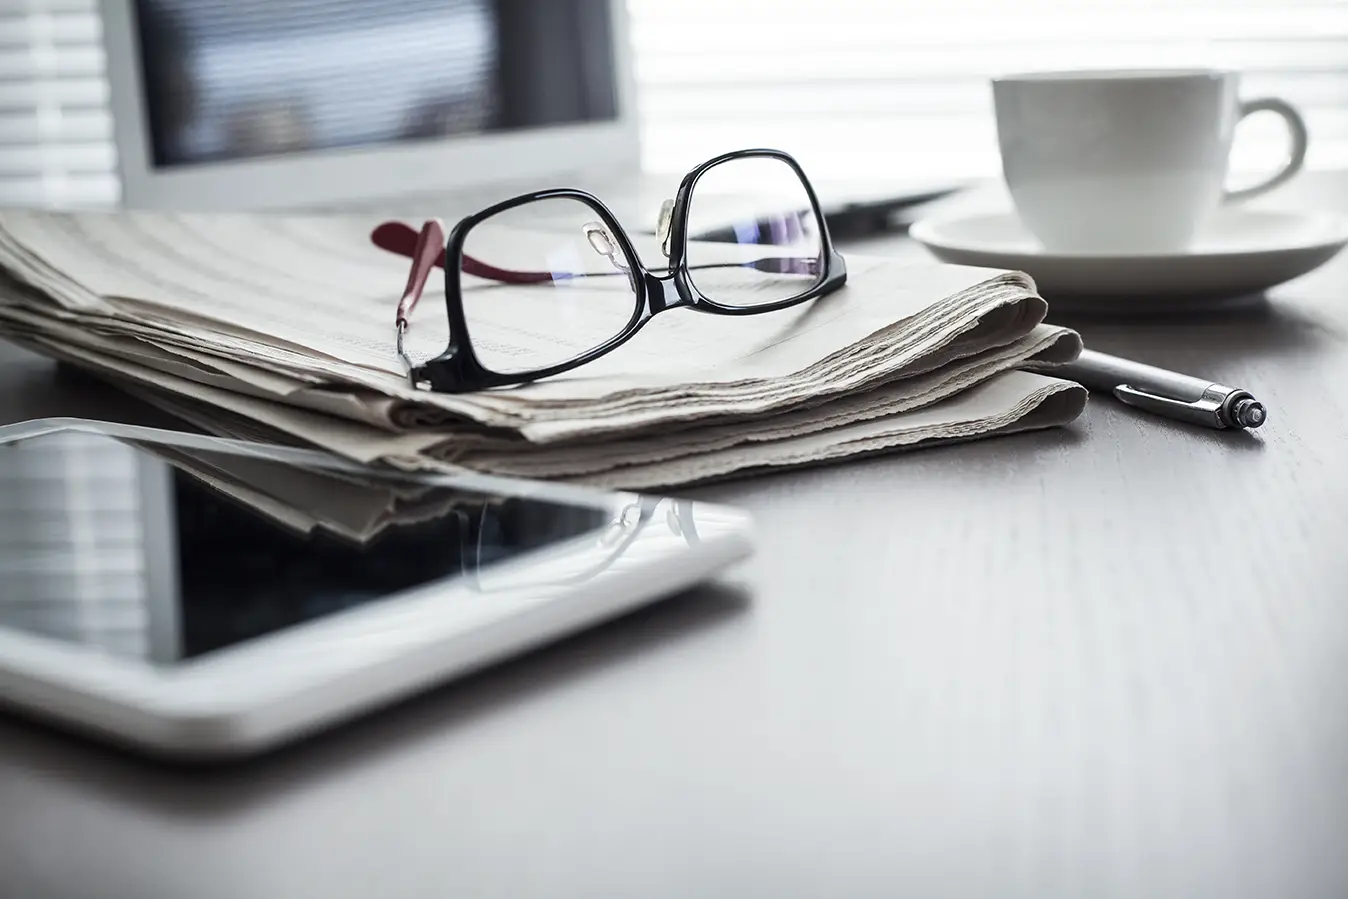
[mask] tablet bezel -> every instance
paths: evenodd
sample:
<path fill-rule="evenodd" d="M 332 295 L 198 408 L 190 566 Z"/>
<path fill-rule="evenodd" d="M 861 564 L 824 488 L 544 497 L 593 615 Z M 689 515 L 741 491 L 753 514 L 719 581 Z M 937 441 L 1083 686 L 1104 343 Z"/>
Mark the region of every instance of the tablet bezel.
<path fill-rule="evenodd" d="M 493 565 L 493 574 L 519 581 L 492 594 L 490 603 L 479 603 L 470 579 L 462 577 L 431 583 L 171 665 L 162 665 L 0 627 L 0 698 L 12 705 L 156 753 L 180 757 L 226 757 L 259 751 L 602 621 L 693 584 L 751 552 L 751 526 L 745 513 L 709 504 L 472 474 L 389 472 L 389 476 L 455 486 L 469 490 L 606 509 L 621 523 L 625 508 L 648 510 L 618 554 L 594 542 L 599 530 Z M 0 427 L 0 445 L 69 430 L 183 449 L 227 453 L 337 471 L 371 473 L 369 469 L 318 451 L 262 445 L 155 429 L 68 419 L 51 419 Z M 561 578 L 580 569 L 587 576 Z"/>

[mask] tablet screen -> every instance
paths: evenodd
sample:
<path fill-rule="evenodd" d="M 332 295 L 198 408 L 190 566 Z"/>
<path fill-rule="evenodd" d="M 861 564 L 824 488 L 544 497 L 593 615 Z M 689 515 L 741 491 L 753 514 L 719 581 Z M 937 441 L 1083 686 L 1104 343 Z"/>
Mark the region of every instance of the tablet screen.
<path fill-rule="evenodd" d="M 125 442 L 97 434 L 69 430 L 0 445 L 0 625 L 168 665 L 449 577 L 480 585 L 503 560 L 590 534 L 601 534 L 614 521 L 615 509 L 461 490 L 409 477 L 329 471 L 222 453 Z"/>

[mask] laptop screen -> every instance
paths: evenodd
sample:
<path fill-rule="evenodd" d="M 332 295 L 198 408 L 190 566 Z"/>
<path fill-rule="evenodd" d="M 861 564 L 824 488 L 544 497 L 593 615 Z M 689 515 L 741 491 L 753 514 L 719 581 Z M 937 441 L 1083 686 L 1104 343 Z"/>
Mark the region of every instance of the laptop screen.
<path fill-rule="evenodd" d="M 609 0 L 277 0 L 136 0 L 142 76 L 154 167 L 164 169 L 226 161 L 614 120 L 617 116 L 617 90 Z"/>

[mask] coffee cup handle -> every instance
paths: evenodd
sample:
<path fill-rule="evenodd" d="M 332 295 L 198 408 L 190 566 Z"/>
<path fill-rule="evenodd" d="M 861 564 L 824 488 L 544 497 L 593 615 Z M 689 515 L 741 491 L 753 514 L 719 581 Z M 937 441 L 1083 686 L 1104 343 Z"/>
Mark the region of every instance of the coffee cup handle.
<path fill-rule="evenodd" d="M 1308 132 L 1302 116 L 1290 103 L 1278 98 L 1269 97 L 1243 101 L 1239 105 L 1240 120 L 1256 112 L 1267 111 L 1278 114 L 1287 125 L 1291 142 L 1291 148 L 1287 159 L 1281 169 L 1260 183 L 1237 190 L 1225 190 L 1223 197 L 1224 202 L 1239 202 L 1265 193 L 1283 184 L 1303 168 L 1308 144 Z"/>

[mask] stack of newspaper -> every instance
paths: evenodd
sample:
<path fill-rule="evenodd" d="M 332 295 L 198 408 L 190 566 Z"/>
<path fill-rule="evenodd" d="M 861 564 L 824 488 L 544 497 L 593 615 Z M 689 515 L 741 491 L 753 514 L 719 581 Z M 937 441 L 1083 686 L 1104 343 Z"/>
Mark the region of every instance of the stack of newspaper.
<path fill-rule="evenodd" d="M 1024 274 L 848 256 L 849 280 L 844 290 L 788 310 L 751 316 L 710 316 L 679 308 L 659 316 L 619 350 L 566 375 L 511 389 L 445 395 L 411 388 L 395 352 L 393 312 L 407 273 L 407 260 L 372 246 L 370 217 L 8 211 L 0 214 L 0 334 L 34 350 L 100 372 L 210 433 L 319 446 L 362 462 L 453 468 L 635 488 L 684 484 L 739 473 L 1063 424 L 1080 414 L 1086 394 L 1076 385 L 1018 369 L 1069 360 L 1081 349 L 1075 333 L 1041 323 L 1047 309 Z M 438 302 L 442 285 L 431 284 L 425 304 Z M 653 243 L 639 248 L 647 258 L 660 258 Z"/>

